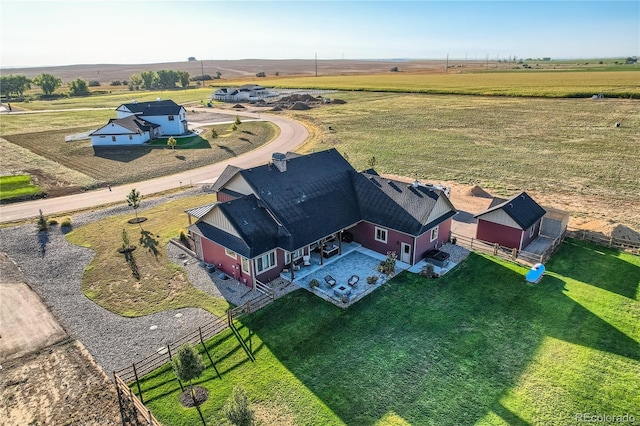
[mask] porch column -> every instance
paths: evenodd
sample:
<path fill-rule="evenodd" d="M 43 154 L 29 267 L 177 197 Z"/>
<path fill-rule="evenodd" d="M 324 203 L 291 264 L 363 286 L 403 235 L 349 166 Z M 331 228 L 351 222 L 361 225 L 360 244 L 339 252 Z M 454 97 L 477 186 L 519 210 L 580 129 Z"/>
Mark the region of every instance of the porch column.
<path fill-rule="evenodd" d="M 341 244 L 342 240 L 342 236 L 343 232 L 341 229 L 338 234 L 338 255 L 341 255 L 342 253 Z"/>
<path fill-rule="evenodd" d="M 324 246 L 324 242 L 322 242 L 319 247 L 320 247 L 320 265 L 323 265 L 323 254 Z"/>
<path fill-rule="evenodd" d="M 295 278 L 294 269 L 294 261 L 293 256 L 294 255 L 290 254 L 291 258 L 290 265 L 291 281 L 293 282 L 294 278 Z"/>

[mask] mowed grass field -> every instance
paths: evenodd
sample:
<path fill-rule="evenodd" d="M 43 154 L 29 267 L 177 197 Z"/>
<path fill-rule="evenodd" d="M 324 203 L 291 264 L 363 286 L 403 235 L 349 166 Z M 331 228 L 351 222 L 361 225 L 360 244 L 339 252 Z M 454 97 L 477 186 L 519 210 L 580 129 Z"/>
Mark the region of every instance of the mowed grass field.
<path fill-rule="evenodd" d="M 91 127 L 66 128 L 42 132 L 5 135 L 6 140 L 29 150 L 38 155 L 52 160 L 97 180 L 114 184 L 133 182 L 171 174 L 215 163 L 241 154 L 254 149 L 274 138 L 280 132 L 273 124 L 264 122 L 242 122 L 236 131 L 231 131 L 229 123 L 205 127 L 201 136 L 192 138 L 188 144 L 181 144 L 173 150 L 164 144 L 127 147 L 92 147 L 89 140 L 65 142 L 65 136 L 91 129 Z M 219 138 L 211 138 L 211 128 L 216 128 Z"/>
<path fill-rule="evenodd" d="M 524 282 L 525 268 L 494 258 L 474 254 L 445 276 L 435 281 L 404 272 L 345 311 L 301 289 L 242 320 L 241 334 L 251 345 L 257 361 L 250 362 L 231 333 L 219 335 L 206 344 L 223 378 L 219 380 L 205 355 L 206 371 L 194 384 L 208 388 L 210 398 L 201 407 L 209 424 L 223 424 L 221 408 L 235 386 L 241 386 L 247 393 L 261 424 L 304 425 L 564 425 L 576 423 L 576 413 L 629 414 L 638 418 L 640 401 L 640 257 L 568 239 L 547 265 L 547 276 L 535 287 Z M 167 425 L 190 425 L 199 423 L 196 409 L 183 409 L 178 400 L 181 391 L 169 365 L 140 380 L 145 402 L 159 420 Z"/>
<path fill-rule="evenodd" d="M 15 175 L 13 176 L 0 176 L 0 200 L 16 198 L 34 195 L 41 193 L 43 189 L 31 183 L 31 177 L 28 175 Z"/>
<path fill-rule="evenodd" d="M 215 297 L 192 286 L 181 267 L 169 261 L 166 256 L 166 247 L 171 238 L 178 238 L 181 229 L 185 230 L 188 225 L 188 218 L 184 210 L 214 202 L 215 196 L 209 194 L 200 196 L 185 198 L 169 202 L 153 208 L 139 211 L 137 215 L 148 219 L 140 224 L 130 224 L 126 221 L 135 217 L 133 209 L 128 213 L 116 216 L 76 228 L 65 237 L 72 243 L 95 250 L 95 257 L 85 269 L 82 281 L 82 289 L 85 295 L 99 305 L 115 313 L 125 316 L 140 316 L 182 307 L 199 307 L 219 316 L 223 315 L 229 306 L 225 300 Z M 131 244 L 138 247 L 132 253 L 134 266 L 140 277 L 134 277 L 132 266 L 118 250 L 123 244 L 122 235 L 125 229 Z M 144 208 L 145 202 L 143 197 L 140 208 Z"/>
<path fill-rule="evenodd" d="M 520 97 L 590 97 L 594 94 L 604 93 L 606 97 L 640 98 L 640 65 L 630 65 L 619 71 L 545 71 L 532 70 L 512 72 L 508 71 L 463 73 L 460 69 L 451 69 L 447 75 L 443 74 L 391 73 L 370 75 L 301 77 L 269 77 L 259 79 L 259 83 L 267 87 L 329 89 L 365 91 L 384 91 L 410 93 L 456 94 Z M 215 81 L 216 86 L 236 83 L 223 82 Z"/>
<path fill-rule="evenodd" d="M 510 195 L 518 189 L 550 194 L 565 194 L 597 200 L 604 203 L 638 203 L 638 183 L 640 179 L 640 100 L 608 99 L 596 101 L 589 99 L 558 99 L 374 93 L 342 93 L 330 95 L 346 100 L 347 104 L 325 106 L 306 111 L 290 111 L 291 116 L 307 123 L 314 130 L 312 139 L 300 150 L 307 152 L 335 147 L 359 170 L 367 169 L 369 160 L 375 156 L 377 171 L 431 181 L 452 181 L 478 184 L 502 195 Z M 640 213 L 627 215 L 640 227 Z"/>

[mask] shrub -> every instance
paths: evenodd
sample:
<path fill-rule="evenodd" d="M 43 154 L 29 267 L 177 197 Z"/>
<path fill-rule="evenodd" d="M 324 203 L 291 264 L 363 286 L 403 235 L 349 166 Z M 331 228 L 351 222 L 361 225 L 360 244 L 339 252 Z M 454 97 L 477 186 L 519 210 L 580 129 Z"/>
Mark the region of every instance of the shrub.
<path fill-rule="evenodd" d="M 395 272 L 395 268 L 397 256 L 395 252 L 388 252 L 385 260 L 381 262 L 378 268 L 378 271 L 387 275 L 390 276 Z"/>
<path fill-rule="evenodd" d="M 48 224 L 47 219 L 43 214 L 42 210 L 39 210 L 39 217 L 37 222 L 37 226 L 39 231 L 46 231 L 48 228 Z"/>
<path fill-rule="evenodd" d="M 266 77 L 266 73 L 262 71 L 260 73 L 259 71 L 256 75 L 256 77 Z"/>
<path fill-rule="evenodd" d="M 218 133 L 217 133 L 216 129 L 212 129 L 211 132 L 211 137 L 215 139 L 216 138 L 218 137 Z"/>
<path fill-rule="evenodd" d="M 234 123 L 231 128 L 232 131 L 234 131 L 238 129 L 238 128 L 237 124 Z"/>
<path fill-rule="evenodd" d="M 367 283 L 372 285 L 376 283 L 380 276 L 374 275 L 366 278 Z"/>
<path fill-rule="evenodd" d="M 182 228 L 179 233 L 179 237 L 180 241 L 185 242 L 187 239 L 187 237 L 184 230 Z"/>
<path fill-rule="evenodd" d="M 120 86 L 122 84 L 120 80 L 115 80 L 110 83 L 111 86 Z"/>
<path fill-rule="evenodd" d="M 88 84 L 89 87 L 98 87 L 100 86 L 100 82 L 96 80 L 90 80 Z"/>
<path fill-rule="evenodd" d="M 60 227 L 70 227 L 72 226 L 72 222 L 70 217 L 65 217 L 62 221 L 60 225 L 62 226 Z"/>
<path fill-rule="evenodd" d="M 48 226 L 54 226 L 58 224 L 58 221 L 56 219 L 52 218 L 47 221 L 48 222 Z"/>
<path fill-rule="evenodd" d="M 313 278 L 309 283 L 310 288 L 319 287 L 320 283 L 317 279 Z"/>
<path fill-rule="evenodd" d="M 397 66 L 393 67 L 390 70 L 390 72 L 399 72 L 399 70 Z"/>
<path fill-rule="evenodd" d="M 247 395 L 241 387 L 237 386 L 234 389 L 232 394 L 225 404 L 223 408 L 224 415 L 231 424 L 237 426 L 250 426 L 254 424 L 254 412 L 249 405 L 249 401 Z"/>
<path fill-rule="evenodd" d="M 241 124 L 241 120 L 240 120 L 239 116 L 236 115 L 235 117 L 234 124 L 239 125 Z"/>

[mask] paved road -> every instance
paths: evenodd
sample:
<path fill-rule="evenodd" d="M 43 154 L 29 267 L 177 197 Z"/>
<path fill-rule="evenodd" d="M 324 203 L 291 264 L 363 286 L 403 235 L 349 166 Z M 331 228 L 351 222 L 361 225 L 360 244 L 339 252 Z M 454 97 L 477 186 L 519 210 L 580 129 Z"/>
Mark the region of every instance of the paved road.
<path fill-rule="evenodd" d="M 304 142 L 308 135 L 306 128 L 296 121 L 288 118 L 271 114 L 242 112 L 234 112 L 233 114 L 249 118 L 272 122 L 280 128 L 280 134 L 273 141 L 245 154 L 211 165 L 177 174 L 140 182 L 113 187 L 110 192 L 107 188 L 85 193 L 47 199 L 42 199 L 0 206 L 0 222 L 8 222 L 37 217 L 40 209 L 46 215 L 60 214 L 65 212 L 89 208 L 107 204 L 123 202 L 132 188 L 136 188 L 143 196 L 191 184 L 206 183 L 213 183 L 228 164 L 232 164 L 239 167 L 246 168 L 266 163 L 270 160 L 273 152 L 283 152 L 291 151 Z M 212 109 L 208 108 L 204 111 L 225 114 L 229 114 L 229 110 Z"/>

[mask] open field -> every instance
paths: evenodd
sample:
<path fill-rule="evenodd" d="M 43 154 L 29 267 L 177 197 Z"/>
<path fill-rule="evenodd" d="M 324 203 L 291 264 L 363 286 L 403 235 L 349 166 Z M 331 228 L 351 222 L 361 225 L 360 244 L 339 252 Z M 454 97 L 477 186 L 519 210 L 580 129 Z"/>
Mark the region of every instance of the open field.
<path fill-rule="evenodd" d="M 207 359 L 208 370 L 195 383 L 208 389 L 210 398 L 201 407 L 209 423 L 220 424 L 222 405 L 236 384 L 246 390 L 260 420 L 267 424 L 313 425 L 372 424 L 378 425 L 423 424 L 453 425 L 468 424 L 507 424 L 572 425 L 578 412 L 640 415 L 637 410 L 640 405 L 640 258 L 569 239 L 547 265 L 548 274 L 538 286 L 527 285 L 524 281 L 525 268 L 497 259 L 474 254 L 446 276 L 433 281 L 408 273 L 401 274 L 346 311 L 336 307 L 303 290 L 292 293 L 243 320 L 241 332 L 248 342 L 249 330 L 256 363 L 249 362 L 231 333 L 219 335 L 207 344 L 223 380 L 218 380 Z M 156 417 L 166 425 L 196 424 L 198 416 L 195 410 L 182 408 L 178 400 L 180 389 L 168 365 L 140 381 L 145 399 Z"/>
<path fill-rule="evenodd" d="M 602 92 L 607 97 L 640 98 L 640 66 L 633 66 L 632 70 L 627 71 L 603 72 L 599 71 L 587 72 L 563 71 L 501 72 L 461 73 L 453 70 L 447 75 L 439 74 L 389 73 L 372 75 L 303 77 L 263 78 L 258 81 L 266 87 L 350 90 L 365 91 L 381 91 L 411 93 L 480 95 L 486 96 L 549 97 L 555 98 L 574 97 L 589 97 Z M 215 82 L 211 83 L 217 85 L 228 85 L 234 82 Z"/>
<path fill-rule="evenodd" d="M 372 93 L 340 93 L 335 96 L 347 101 L 346 105 L 332 105 L 301 112 L 288 111 L 291 116 L 304 122 L 312 128 L 312 139 L 299 151 L 307 152 L 335 147 L 359 170 L 366 169 L 372 156 L 377 160 L 376 169 L 380 172 L 435 182 L 446 181 L 480 185 L 499 195 L 511 195 L 518 190 L 526 190 L 549 205 L 572 211 L 572 215 L 614 220 L 640 230 L 640 199 L 637 192 L 640 175 L 637 160 L 640 156 L 640 101 L 612 99 L 593 101 L 589 99 L 535 99 Z"/>
<path fill-rule="evenodd" d="M 91 129 L 86 127 L 68 128 L 43 132 L 6 135 L 5 139 L 34 153 L 57 162 L 69 168 L 80 172 L 98 181 L 118 184 L 138 181 L 166 175 L 207 165 L 250 151 L 271 140 L 276 136 L 277 129 L 272 124 L 263 122 L 243 122 L 235 132 L 229 133 L 230 124 L 214 125 L 220 137 L 211 139 L 210 126 L 205 129 L 201 136 L 191 141 L 191 145 L 180 146 L 173 150 L 165 145 L 151 145 L 127 147 L 92 147 L 89 140 L 65 142 L 64 137 L 70 134 L 77 133 Z"/>
<path fill-rule="evenodd" d="M 129 214 L 112 217 L 77 228 L 68 234 L 67 238 L 71 243 L 95 250 L 95 256 L 85 270 L 82 282 L 82 290 L 87 297 L 106 309 L 124 316 L 139 316 L 182 307 L 200 307 L 216 315 L 223 315 L 229 305 L 223 299 L 217 298 L 195 288 L 187 281 L 184 271 L 165 257 L 166 246 L 171 238 L 177 238 L 181 229 L 185 229 L 188 224 L 187 216 L 184 210 L 213 202 L 214 195 L 204 195 L 170 202 L 139 213 L 139 215 L 148 219 L 140 224 L 130 224 L 126 221 L 135 217 L 133 210 Z M 123 244 L 123 229 L 127 232 L 131 244 L 138 247 L 132 253 L 132 261 L 127 262 L 124 255 L 117 251 Z M 134 276 L 134 272 L 138 272 L 138 277 Z M 144 198 L 140 205 L 144 206 Z"/>

